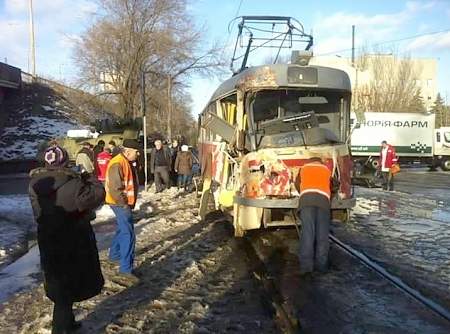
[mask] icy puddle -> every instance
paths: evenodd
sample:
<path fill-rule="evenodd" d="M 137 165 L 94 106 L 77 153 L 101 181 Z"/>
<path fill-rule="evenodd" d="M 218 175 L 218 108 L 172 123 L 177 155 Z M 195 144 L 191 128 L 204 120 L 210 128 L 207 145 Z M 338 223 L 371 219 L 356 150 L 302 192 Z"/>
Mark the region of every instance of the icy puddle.
<path fill-rule="evenodd" d="M 450 205 L 447 201 L 424 197 L 423 195 L 397 192 L 385 192 L 379 189 L 356 188 L 357 204 L 352 214 L 351 221 L 347 224 L 333 224 L 334 234 L 343 241 L 350 244 L 384 266 L 387 270 L 403 279 L 410 285 L 420 290 L 424 295 L 437 300 L 450 309 Z"/>

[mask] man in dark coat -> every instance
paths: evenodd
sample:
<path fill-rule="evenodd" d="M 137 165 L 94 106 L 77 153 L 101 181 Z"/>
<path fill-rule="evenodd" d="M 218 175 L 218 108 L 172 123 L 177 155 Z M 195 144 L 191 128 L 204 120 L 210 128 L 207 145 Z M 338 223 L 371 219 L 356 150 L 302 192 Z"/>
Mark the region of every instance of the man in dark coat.
<path fill-rule="evenodd" d="M 170 188 L 170 173 L 172 162 L 171 153 L 169 149 L 163 146 L 161 140 L 155 140 L 155 148 L 152 149 L 151 153 L 150 162 L 150 166 L 151 172 L 154 176 L 155 184 L 157 193 L 162 191 L 167 188 Z"/>
<path fill-rule="evenodd" d="M 99 294 L 104 284 L 97 249 L 95 235 L 90 224 L 91 220 L 95 218 L 94 209 L 103 203 L 105 196 L 105 192 L 102 185 L 95 178 L 80 175 L 65 167 L 68 161 L 67 154 L 62 148 L 55 146 L 47 149 L 44 156 L 47 166 L 30 171 L 29 195 L 37 224 L 38 242 L 40 253 L 41 265 L 44 275 L 44 286 L 47 297 L 54 302 L 52 333 L 70 333 L 82 324 L 75 322 L 72 308 L 74 302 L 85 300 Z"/>
<path fill-rule="evenodd" d="M 114 140 L 110 140 L 112 141 L 109 141 L 108 146 L 109 147 L 111 151 L 112 157 L 114 157 L 121 152 L 120 148 L 117 146 Z"/>
<path fill-rule="evenodd" d="M 169 148 L 171 156 L 171 162 L 170 175 L 171 185 L 174 186 L 178 184 L 178 174 L 175 170 L 175 161 L 179 152 L 180 152 L 180 147 L 177 139 L 173 139 L 171 144 Z"/>
<path fill-rule="evenodd" d="M 105 145 L 105 141 L 103 140 L 99 140 L 96 145 L 95 145 L 93 149 L 94 159 L 94 164 L 97 160 L 97 156 L 104 151 Z"/>

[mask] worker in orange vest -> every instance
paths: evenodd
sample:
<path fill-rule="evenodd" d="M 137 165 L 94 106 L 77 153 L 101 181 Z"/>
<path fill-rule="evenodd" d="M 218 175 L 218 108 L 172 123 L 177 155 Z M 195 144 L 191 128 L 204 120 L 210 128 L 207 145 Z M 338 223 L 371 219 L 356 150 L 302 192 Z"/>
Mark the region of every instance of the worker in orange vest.
<path fill-rule="evenodd" d="M 106 172 L 105 188 L 106 192 L 105 202 L 109 204 L 116 217 L 117 226 L 115 235 L 113 239 L 109 254 L 110 261 L 116 262 L 120 262 L 119 275 L 130 280 L 134 283 L 139 280 L 135 275 L 133 270 L 135 247 L 135 235 L 133 221 L 131 212 L 135 205 L 137 196 L 138 184 L 136 174 L 131 163 L 136 161 L 140 147 L 139 143 L 135 140 L 131 139 L 124 139 L 121 152 L 112 158 L 109 163 Z"/>
<path fill-rule="evenodd" d="M 300 271 L 302 275 L 317 270 L 323 272 L 327 270 L 328 266 L 329 238 L 328 238 L 331 216 L 331 183 L 332 179 L 331 172 L 319 157 L 314 157 L 300 169 L 300 196 L 299 207 L 301 224 L 300 247 L 299 253 Z"/>

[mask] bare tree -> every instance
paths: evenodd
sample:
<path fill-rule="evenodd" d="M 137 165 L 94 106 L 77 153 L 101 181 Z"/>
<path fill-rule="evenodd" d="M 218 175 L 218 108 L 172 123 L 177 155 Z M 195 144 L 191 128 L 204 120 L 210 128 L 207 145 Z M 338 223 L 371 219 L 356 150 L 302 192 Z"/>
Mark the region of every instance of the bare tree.
<path fill-rule="evenodd" d="M 138 116 L 139 104 L 138 100 L 140 71 L 145 66 L 156 66 L 160 61 L 165 50 L 165 37 L 173 21 L 179 16 L 185 14 L 185 0 L 167 0 L 163 1 L 151 0 L 101 0 L 102 15 L 84 34 L 75 47 L 75 59 L 80 69 L 80 77 L 85 85 L 101 94 L 114 95 L 123 112 L 123 117 L 132 118 Z"/>
<path fill-rule="evenodd" d="M 173 107 L 172 98 L 174 86 L 177 82 L 178 79 L 193 73 L 198 73 L 206 76 L 210 75 L 224 65 L 224 63 L 220 61 L 218 57 L 220 50 L 219 48 L 214 47 L 204 52 L 198 54 L 194 53 L 192 54 L 187 50 L 177 50 L 182 52 L 172 55 L 171 63 L 168 67 L 167 72 L 167 134 L 170 139 L 172 137 L 173 117 Z"/>
<path fill-rule="evenodd" d="M 139 109 L 140 75 L 143 70 L 146 74 L 146 104 L 149 108 L 150 132 L 166 128 L 168 137 L 172 137 L 174 122 L 174 110 L 183 110 L 186 123 L 191 122 L 190 111 L 178 104 L 186 104 L 182 99 L 173 99 L 174 96 L 182 96 L 188 77 L 193 74 L 208 75 L 214 74 L 223 63 L 219 58 L 221 49 L 217 45 L 207 48 L 202 48 L 203 34 L 204 28 L 197 28 L 192 24 L 193 18 L 188 15 L 186 8 L 187 0 L 102 0 L 102 16 L 85 34 L 76 47 L 75 59 L 81 70 L 80 76 L 86 85 L 100 94 L 112 96 L 119 104 L 125 118 L 135 118 L 140 115 Z"/>
<path fill-rule="evenodd" d="M 425 112 L 426 110 L 421 92 L 421 90 L 419 89 L 417 89 L 415 94 L 413 98 L 410 102 L 410 104 L 408 107 L 408 111 L 413 112 Z"/>
<path fill-rule="evenodd" d="M 360 56 L 357 62 L 359 77 L 363 77 L 364 74 L 368 74 L 371 79 L 367 82 L 359 83 L 356 91 L 354 95 L 354 109 L 361 111 L 394 112 L 410 111 L 411 106 L 414 106 L 415 111 L 420 111 L 423 109 L 418 106 L 419 101 L 420 91 L 416 84 L 417 75 L 421 69 L 408 57 L 400 57 L 392 54 L 386 55 L 381 54 L 369 55 Z"/>
<path fill-rule="evenodd" d="M 173 129 L 173 96 L 175 87 L 185 87 L 185 80 L 195 74 L 202 76 L 210 76 L 222 73 L 225 63 L 221 56 L 223 48 L 217 42 L 207 48 L 202 44 L 204 27 L 197 28 L 192 24 L 193 18 L 187 15 L 177 17 L 169 28 L 164 40 L 165 51 L 162 55 L 161 61 L 158 65 L 158 71 L 162 78 L 166 83 L 167 111 L 167 121 L 166 126 L 168 138 L 172 137 Z"/>

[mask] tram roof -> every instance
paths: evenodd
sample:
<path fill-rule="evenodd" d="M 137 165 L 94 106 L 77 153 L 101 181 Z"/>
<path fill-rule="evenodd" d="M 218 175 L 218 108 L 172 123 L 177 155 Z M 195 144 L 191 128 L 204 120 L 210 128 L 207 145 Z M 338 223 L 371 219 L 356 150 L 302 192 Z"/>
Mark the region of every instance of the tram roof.
<path fill-rule="evenodd" d="M 215 100 L 231 92 L 237 88 L 243 86 L 244 90 L 259 89 L 267 89 L 284 87 L 295 88 L 310 88 L 331 89 L 351 91 L 351 86 L 349 77 L 346 72 L 338 69 L 327 67 L 310 65 L 304 66 L 293 64 L 271 64 L 252 67 L 248 68 L 225 81 L 219 86 L 213 94 L 210 100 Z"/>

